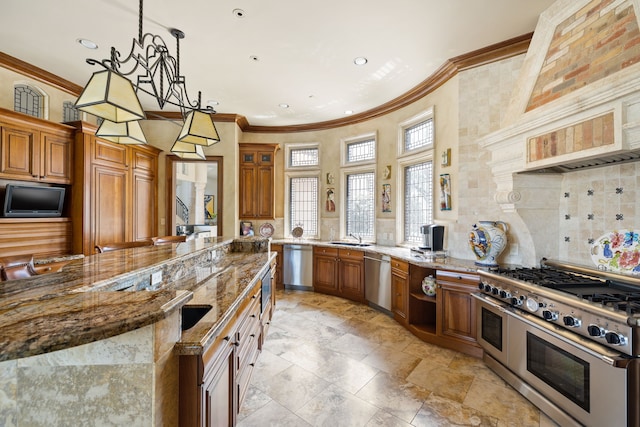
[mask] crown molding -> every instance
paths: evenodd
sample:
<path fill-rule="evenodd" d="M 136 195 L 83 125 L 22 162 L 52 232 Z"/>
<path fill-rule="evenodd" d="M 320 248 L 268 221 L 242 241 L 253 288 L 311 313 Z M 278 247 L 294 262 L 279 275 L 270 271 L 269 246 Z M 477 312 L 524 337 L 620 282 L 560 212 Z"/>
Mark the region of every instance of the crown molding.
<path fill-rule="evenodd" d="M 460 72 L 472 68 L 526 53 L 534 33 L 529 33 L 524 35 L 482 48 L 450 59 L 425 80 L 404 94 L 373 109 L 344 118 L 320 122 L 296 125 L 282 126 L 255 126 L 250 124 L 243 115 L 231 113 L 215 113 L 214 122 L 234 122 L 243 132 L 252 133 L 291 133 L 324 130 L 355 124 L 379 117 L 409 105 L 434 91 Z M 0 66 L 55 87 L 78 97 L 83 88 L 75 84 L 46 71 L 4 53 L 0 52 Z M 181 112 L 149 111 L 149 120 L 182 120 Z"/>

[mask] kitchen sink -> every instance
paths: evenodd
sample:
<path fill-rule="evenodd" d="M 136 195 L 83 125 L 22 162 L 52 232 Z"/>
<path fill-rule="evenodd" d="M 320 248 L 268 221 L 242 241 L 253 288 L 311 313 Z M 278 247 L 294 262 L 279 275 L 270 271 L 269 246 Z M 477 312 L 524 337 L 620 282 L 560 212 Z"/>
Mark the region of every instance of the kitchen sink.
<path fill-rule="evenodd" d="M 371 244 L 369 243 L 364 243 L 348 242 L 336 241 L 332 241 L 334 242 L 330 242 L 330 244 L 337 245 L 341 245 L 359 247 L 364 247 L 371 246 Z"/>
<path fill-rule="evenodd" d="M 182 331 L 190 329 L 212 309 L 212 305 L 188 305 L 182 307 L 181 312 L 181 316 L 182 320 L 181 327 Z"/>

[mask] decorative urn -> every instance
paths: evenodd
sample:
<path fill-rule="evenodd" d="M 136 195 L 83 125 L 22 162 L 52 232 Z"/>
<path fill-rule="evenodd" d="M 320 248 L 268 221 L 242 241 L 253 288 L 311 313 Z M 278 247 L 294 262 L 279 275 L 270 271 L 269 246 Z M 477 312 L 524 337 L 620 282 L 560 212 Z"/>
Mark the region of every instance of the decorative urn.
<path fill-rule="evenodd" d="M 507 224 L 501 221 L 481 221 L 473 225 L 469 237 L 469 244 L 477 259 L 475 263 L 482 266 L 497 267 L 497 259 L 507 245 L 507 234 L 508 228 Z"/>
<path fill-rule="evenodd" d="M 422 289 L 426 296 L 435 296 L 436 294 L 436 281 L 434 277 L 430 275 L 430 276 L 424 278 L 421 285 L 422 285 Z"/>

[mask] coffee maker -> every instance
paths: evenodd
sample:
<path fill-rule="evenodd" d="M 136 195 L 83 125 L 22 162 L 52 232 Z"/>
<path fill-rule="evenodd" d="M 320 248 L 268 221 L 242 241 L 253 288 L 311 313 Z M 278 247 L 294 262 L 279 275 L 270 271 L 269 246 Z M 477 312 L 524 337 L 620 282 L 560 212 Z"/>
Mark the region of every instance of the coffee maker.
<path fill-rule="evenodd" d="M 422 236 L 422 241 L 421 246 L 418 247 L 421 249 L 425 249 L 433 251 L 439 251 L 443 250 L 444 230 L 444 226 L 441 225 L 431 224 L 420 226 L 420 232 Z"/>

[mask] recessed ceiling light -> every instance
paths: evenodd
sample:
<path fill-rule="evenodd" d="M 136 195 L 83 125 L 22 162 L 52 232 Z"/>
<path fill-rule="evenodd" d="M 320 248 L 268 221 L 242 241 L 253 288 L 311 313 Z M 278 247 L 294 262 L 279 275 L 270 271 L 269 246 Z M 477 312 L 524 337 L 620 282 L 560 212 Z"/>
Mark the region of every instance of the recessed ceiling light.
<path fill-rule="evenodd" d="M 289 108 L 289 104 L 285 103 L 281 103 L 280 102 L 279 107 L 284 108 Z"/>
<path fill-rule="evenodd" d="M 350 115 L 353 114 L 353 111 L 351 110 L 347 110 L 344 112 L 346 115 Z"/>
<path fill-rule="evenodd" d="M 354 60 L 354 64 L 359 65 L 359 66 L 367 64 L 368 61 L 367 58 L 363 57 L 356 57 Z"/>
<path fill-rule="evenodd" d="M 246 15 L 245 14 L 244 10 L 237 8 L 232 11 L 232 13 L 238 18 L 242 18 Z"/>
<path fill-rule="evenodd" d="M 76 41 L 86 48 L 91 49 L 97 49 L 98 47 L 98 45 L 94 42 L 90 40 L 81 38 L 80 38 Z"/>

